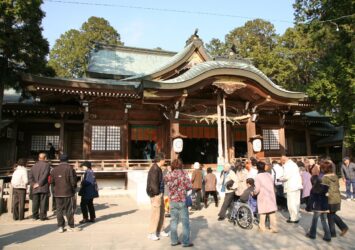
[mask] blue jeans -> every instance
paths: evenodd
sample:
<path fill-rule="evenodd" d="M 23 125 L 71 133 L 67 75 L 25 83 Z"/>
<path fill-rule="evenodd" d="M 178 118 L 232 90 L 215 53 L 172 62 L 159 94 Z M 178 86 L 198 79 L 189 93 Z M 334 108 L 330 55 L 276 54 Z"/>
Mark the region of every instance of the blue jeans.
<path fill-rule="evenodd" d="M 352 197 L 355 199 L 355 180 L 352 180 L 346 179 L 346 192 L 347 198 L 351 198 Z M 354 196 L 351 196 L 350 186 L 351 187 L 352 185 L 353 195 Z"/>
<path fill-rule="evenodd" d="M 173 245 L 177 244 L 179 240 L 178 239 L 177 229 L 179 221 L 183 222 L 182 223 L 183 231 L 183 237 L 182 244 L 186 246 L 190 244 L 190 231 L 189 216 L 188 209 L 186 206 L 185 202 L 172 202 L 171 200 L 170 205 L 170 209 L 171 219 L 170 223 L 171 235 L 171 244 Z"/>
<path fill-rule="evenodd" d="M 324 235 L 323 239 L 331 239 L 330 228 L 329 230 L 328 224 L 326 219 L 328 214 L 315 211 L 313 213 L 312 224 L 310 229 L 309 234 L 312 238 L 316 238 L 316 233 L 317 229 L 318 219 L 320 216 L 322 225 L 324 231 Z"/>

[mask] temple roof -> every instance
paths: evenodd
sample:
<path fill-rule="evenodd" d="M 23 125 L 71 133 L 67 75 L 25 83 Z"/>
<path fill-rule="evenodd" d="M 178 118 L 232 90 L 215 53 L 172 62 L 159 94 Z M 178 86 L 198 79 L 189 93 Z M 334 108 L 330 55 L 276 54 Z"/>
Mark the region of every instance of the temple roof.
<path fill-rule="evenodd" d="M 99 45 L 99 47 L 91 52 L 90 60 L 87 74 L 90 75 L 101 74 L 122 76 L 122 78 L 146 74 L 156 68 L 158 68 L 166 64 L 177 52 L 158 50 L 144 49 L 132 47 L 120 46 Z"/>
<path fill-rule="evenodd" d="M 273 93 L 277 95 L 282 96 L 289 98 L 296 98 L 301 99 L 306 97 L 305 93 L 299 92 L 295 92 L 286 90 L 271 81 L 267 76 L 254 66 L 243 61 L 234 60 L 232 61 L 209 61 L 198 64 L 183 74 L 175 78 L 167 80 L 155 81 L 145 81 L 143 86 L 148 88 L 165 89 L 176 89 L 189 87 L 195 83 L 194 79 L 203 78 L 203 75 L 206 75 L 206 77 L 214 75 L 223 74 L 222 72 L 218 73 L 219 70 L 228 70 L 229 75 L 243 76 L 254 80 L 258 82 L 265 88 L 269 90 Z"/>

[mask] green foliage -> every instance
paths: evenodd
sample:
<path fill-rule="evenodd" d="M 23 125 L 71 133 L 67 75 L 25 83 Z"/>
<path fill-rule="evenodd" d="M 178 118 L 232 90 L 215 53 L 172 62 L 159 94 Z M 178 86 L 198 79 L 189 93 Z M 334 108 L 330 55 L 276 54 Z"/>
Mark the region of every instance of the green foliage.
<path fill-rule="evenodd" d="M 43 1 L 39 0 L 28 1 L 26 0 L 19 0 L 15 1 L 11 0 L 2 0 L 0 3 L 0 69 L 0 84 L 9 87 L 17 87 L 17 77 L 19 72 L 29 72 L 37 74 L 42 73 L 49 74 L 50 70 L 46 66 L 46 58 L 45 58 L 49 51 L 47 40 L 42 37 L 42 31 L 41 22 L 44 14 L 40 7 Z"/>
<path fill-rule="evenodd" d="M 306 28 L 305 30 L 311 39 L 314 49 L 318 51 L 319 57 L 317 64 L 317 70 L 312 82 L 307 91 L 310 97 L 316 100 L 324 111 L 332 116 L 336 123 L 345 127 L 347 147 L 355 147 L 355 132 L 354 128 L 355 116 L 355 92 L 354 69 L 354 53 L 355 49 L 354 38 L 354 25 L 355 21 L 354 8 L 354 2 L 351 0 L 345 0 L 341 1 L 331 0 L 326 1 L 322 0 L 297 0 L 294 6 L 296 21 L 303 24 Z"/>
<path fill-rule="evenodd" d="M 236 28 L 226 35 L 225 42 L 222 42 L 218 39 L 213 39 L 206 46 L 210 54 L 214 56 L 228 55 L 230 48 L 234 45 L 237 51 L 237 55 L 242 58 L 247 58 L 252 60 L 253 64 L 267 75 L 271 80 L 287 89 L 301 91 L 305 89 L 311 78 L 313 70 L 313 65 L 317 58 L 317 54 L 309 45 L 309 39 L 304 34 L 302 26 L 298 26 L 294 28 L 289 28 L 283 36 L 276 35 L 274 26 L 270 22 L 260 19 L 256 19 L 251 21 L 246 22 L 244 26 Z"/>
<path fill-rule="evenodd" d="M 49 64 L 56 72 L 57 76 L 64 77 L 76 77 L 74 78 L 82 77 L 86 72 L 88 65 L 90 52 L 94 47 L 96 42 L 111 45 L 120 45 L 124 44 L 120 40 L 120 36 L 116 30 L 111 26 L 108 21 L 103 18 L 94 17 L 90 17 L 87 22 L 84 23 L 79 30 L 72 29 L 61 35 L 50 52 L 50 57 Z"/>

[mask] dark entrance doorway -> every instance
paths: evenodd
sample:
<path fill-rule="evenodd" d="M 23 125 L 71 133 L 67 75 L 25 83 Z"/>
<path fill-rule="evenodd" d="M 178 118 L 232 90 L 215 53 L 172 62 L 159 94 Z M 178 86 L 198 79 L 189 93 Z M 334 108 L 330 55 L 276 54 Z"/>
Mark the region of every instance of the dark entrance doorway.
<path fill-rule="evenodd" d="M 143 159 L 150 160 L 155 158 L 155 155 L 158 150 L 157 140 L 158 130 L 158 126 L 150 125 L 131 125 L 130 130 L 130 148 L 129 159 Z"/>
<path fill-rule="evenodd" d="M 180 155 L 183 162 L 187 164 L 191 164 L 195 162 L 204 163 L 202 164 L 212 163 L 216 163 L 217 161 L 217 152 L 218 144 L 217 139 L 190 139 L 188 138 L 183 140 L 184 142 L 183 150 Z"/>

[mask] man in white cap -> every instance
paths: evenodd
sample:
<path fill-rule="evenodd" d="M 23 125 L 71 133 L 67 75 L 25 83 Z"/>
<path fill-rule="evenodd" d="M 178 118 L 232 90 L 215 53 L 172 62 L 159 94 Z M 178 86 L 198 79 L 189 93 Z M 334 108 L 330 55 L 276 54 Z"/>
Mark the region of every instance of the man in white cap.
<path fill-rule="evenodd" d="M 201 170 L 199 162 L 195 162 L 193 168 L 194 166 L 194 171 L 193 171 L 191 180 L 192 184 L 192 189 L 194 194 L 195 193 L 196 194 L 196 198 L 194 206 L 191 208 L 194 210 L 201 210 L 201 203 L 202 197 L 201 192 L 202 188 L 203 176 L 202 170 Z"/>

